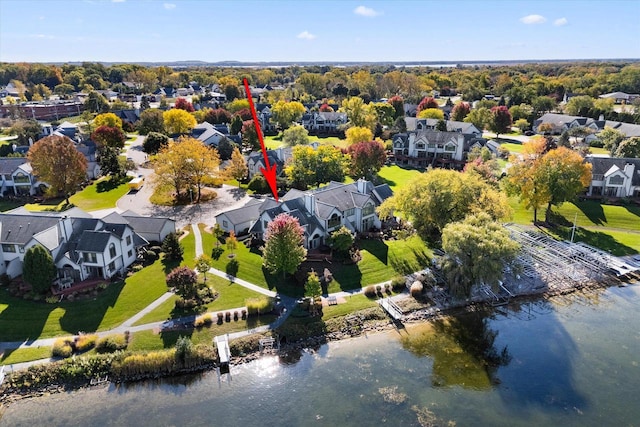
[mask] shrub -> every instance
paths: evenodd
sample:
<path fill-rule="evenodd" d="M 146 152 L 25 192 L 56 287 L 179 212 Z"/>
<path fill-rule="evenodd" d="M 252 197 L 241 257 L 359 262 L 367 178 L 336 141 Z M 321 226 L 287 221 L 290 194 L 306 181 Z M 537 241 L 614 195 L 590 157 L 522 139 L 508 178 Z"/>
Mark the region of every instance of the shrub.
<path fill-rule="evenodd" d="M 157 253 L 153 251 L 150 250 L 146 250 L 143 255 L 143 259 L 148 263 L 152 263 L 156 261 L 159 257 Z"/>
<path fill-rule="evenodd" d="M 247 317 L 247 311 L 246 309 L 242 309 L 241 313 L 241 317 L 244 321 Z"/>
<path fill-rule="evenodd" d="M 236 311 L 238 310 L 234 311 L 233 315 L 234 321 L 237 321 L 239 316 L 238 315 L 238 311 Z"/>
<path fill-rule="evenodd" d="M 225 318 L 226 322 L 230 322 L 231 320 L 231 312 L 227 311 L 225 314 Z"/>
<path fill-rule="evenodd" d="M 254 352 L 259 350 L 259 340 L 266 336 L 259 334 L 254 334 L 247 336 L 232 340 L 229 344 L 231 354 L 234 356 L 242 356 L 249 353 Z"/>
<path fill-rule="evenodd" d="M 423 289 L 423 285 L 421 282 L 417 281 L 412 284 L 410 288 L 410 292 L 411 296 L 417 299 L 421 298 L 422 297 Z"/>
<path fill-rule="evenodd" d="M 144 267 L 140 264 L 137 264 L 132 267 L 133 272 L 138 272 L 142 270 L 143 268 Z"/>
<path fill-rule="evenodd" d="M 403 276 L 397 276 L 392 279 L 391 286 L 391 288 L 396 292 L 401 292 L 405 290 L 406 288 L 406 278 Z"/>
<path fill-rule="evenodd" d="M 218 312 L 217 315 L 217 320 L 218 318 L 217 322 L 219 325 L 223 323 L 224 316 L 222 312 Z"/>
<path fill-rule="evenodd" d="M 176 359 L 184 362 L 186 358 L 190 356 L 193 352 L 193 345 L 189 337 L 185 336 L 180 336 L 177 341 L 175 345 L 175 350 L 176 348 L 175 355 Z"/>
<path fill-rule="evenodd" d="M 372 299 L 376 297 L 376 289 L 372 284 L 371 286 L 367 286 L 364 290 L 364 294 L 367 298 L 371 298 Z"/>
<path fill-rule="evenodd" d="M 94 334 L 89 335 L 81 335 L 76 339 L 75 344 L 75 348 L 76 352 L 84 352 L 89 350 L 95 346 L 98 336 Z"/>
<path fill-rule="evenodd" d="M 212 251 L 212 256 L 211 254 L 212 259 L 217 260 L 221 257 L 220 256 L 224 253 L 224 248 L 222 247 L 214 247 Z"/>
<path fill-rule="evenodd" d="M 191 298 L 190 299 L 178 298 L 175 302 L 175 306 L 178 310 L 187 312 L 191 312 L 196 310 L 200 305 L 198 301 L 198 300 Z"/>
<path fill-rule="evenodd" d="M 66 358 L 71 356 L 73 352 L 73 349 L 71 345 L 71 340 L 67 338 L 60 338 L 55 341 L 52 348 L 52 356 L 57 357 Z"/>
<path fill-rule="evenodd" d="M 249 315 L 263 314 L 268 313 L 272 311 L 274 307 L 274 302 L 273 298 L 268 297 L 264 296 L 266 297 L 262 297 L 247 299 L 246 302 L 247 310 Z"/>
<path fill-rule="evenodd" d="M 54 296 L 50 296 L 46 298 L 45 301 L 50 304 L 54 304 L 58 303 L 59 299 L 58 297 Z"/>
<path fill-rule="evenodd" d="M 125 349 L 127 346 L 128 338 L 126 333 L 124 334 L 115 334 L 109 335 L 98 340 L 96 344 L 96 351 L 100 353 L 109 353 Z"/>
<path fill-rule="evenodd" d="M 194 322 L 194 326 L 198 328 L 205 326 L 210 326 L 213 322 L 213 318 L 211 313 L 207 313 L 203 315 L 196 318 Z"/>
<path fill-rule="evenodd" d="M 5 273 L 4 273 L 0 275 L 0 286 L 6 286 L 10 285 L 11 281 L 11 278 Z"/>

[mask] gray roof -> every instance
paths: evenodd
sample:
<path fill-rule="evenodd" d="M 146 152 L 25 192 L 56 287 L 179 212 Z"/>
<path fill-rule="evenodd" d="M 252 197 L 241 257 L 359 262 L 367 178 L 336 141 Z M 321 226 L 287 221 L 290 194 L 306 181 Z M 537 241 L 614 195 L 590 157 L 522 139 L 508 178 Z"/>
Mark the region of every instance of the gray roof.
<path fill-rule="evenodd" d="M 621 158 L 601 157 L 587 156 L 585 161 L 592 165 L 592 175 L 605 175 L 613 166 L 617 166 L 620 170 L 624 170 L 625 165 L 630 164 L 635 165 L 635 170 L 632 179 L 632 186 L 640 186 L 640 159 L 636 158 Z"/>
<path fill-rule="evenodd" d="M 25 245 L 32 238 L 34 234 L 40 233 L 50 228 L 57 226 L 60 218 L 47 216 L 36 216 L 12 214 L 0 214 L 0 242 L 5 243 L 11 243 L 21 245 Z"/>
<path fill-rule="evenodd" d="M 174 220 L 169 218 L 163 217 L 144 217 L 135 215 L 131 215 L 125 212 L 122 215 L 123 218 L 127 220 L 129 224 L 133 229 L 137 233 L 147 233 L 151 234 L 160 233 L 168 222 L 174 222 Z"/>
<path fill-rule="evenodd" d="M 0 175 L 6 175 L 11 174 L 20 166 L 28 163 L 27 159 L 23 157 L 0 157 Z"/>
<path fill-rule="evenodd" d="M 393 196 L 393 192 L 391 188 L 390 188 L 388 184 L 382 184 L 375 187 L 374 188 L 374 193 L 378 199 L 380 203 L 382 202 L 388 198 Z"/>
<path fill-rule="evenodd" d="M 264 202 L 263 200 L 251 199 L 247 204 L 240 208 L 235 209 L 224 212 L 216 216 L 216 218 L 224 214 L 232 224 L 241 224 L 258 218 L 261 212 L 260 207 Z"/>
<path fill-rule="evenodd" d="M 104 252 L 107 246 L 107 244 L 111 236 L 111 233 L 107 231 L 84 231 L 80 236 L 80 237 L 75 248 L 76 251 L 91 252 Z"/>
<path fill-rule="evenodd" d="M 202 123 L 197 125 L 192 129 L 191 135 L 195 138 L 199 140 L 208 145 L 216 145 L 218 141 L 214 141 L 214 138 L 220 138 L 224 137 L 224 134 L 220 132 L 211 124 L 207 122 Z"/>

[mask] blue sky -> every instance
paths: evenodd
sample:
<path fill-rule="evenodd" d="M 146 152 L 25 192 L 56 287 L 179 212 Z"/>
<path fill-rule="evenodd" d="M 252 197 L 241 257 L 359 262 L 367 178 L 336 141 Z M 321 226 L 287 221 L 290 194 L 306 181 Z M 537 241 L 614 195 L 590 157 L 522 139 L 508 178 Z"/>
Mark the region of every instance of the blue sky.
<path fill-rule="evenodd" d="M 614 1 L 366 1 L 232 1 L 140 0 L 82 0 L 60 1 L 0 0 L 0 61 L 19 62 L 109 61 L 117 62 L 198 60 L 212 62 L 226 60 L 255 61 L 444 61 L 608 58 L 640 58 L 640 0 Z"/>

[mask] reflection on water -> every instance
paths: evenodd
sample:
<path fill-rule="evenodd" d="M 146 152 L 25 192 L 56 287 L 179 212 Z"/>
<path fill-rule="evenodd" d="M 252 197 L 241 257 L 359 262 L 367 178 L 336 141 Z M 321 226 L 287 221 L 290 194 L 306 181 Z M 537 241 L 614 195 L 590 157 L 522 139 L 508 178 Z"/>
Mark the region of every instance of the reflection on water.
<path fill-rule="evenodd" d="M 407 334 L 402 337 L 401 341 L 404 348 L 419 356 L 433 358 L 431 385 L 436 386 L 450 386 L 457 385 L 473 389 L 486 389 L 499 382 L 495 375 L 499 367 L 508 365 L 511 359 L 507 346 L 497 349 L 495 343 L 498 332 L 489 326 L 490 312 L 482 310 L 477 310 L 472 312 L 456 315 L 443 320 L 439 319 L 432 323 L 410 328 Z"/>
<path fill-rule="evenodd" d="M 526 301 L 488 313 L 479 312 L 400 330 L 324 345 L 313 351 L 302 351 L 284 359 L 266 356 L 255 362 L 231 368 L 232 380 L 219 381 L 215 372 L 158 381 L 106 387 L 21 401 L 9 407 L 0 422 L 0 426 L 132 426 L 181 426 L 240 425 L 317 426 L 439 425 L 510 426 L 552 425 L 573 426 L 637 425 L 640 415 L 637 395 L 640 373 L 640 285 L 624 288 L 614 288 L 596 293 L 555 298 L 550 301 Z"/>

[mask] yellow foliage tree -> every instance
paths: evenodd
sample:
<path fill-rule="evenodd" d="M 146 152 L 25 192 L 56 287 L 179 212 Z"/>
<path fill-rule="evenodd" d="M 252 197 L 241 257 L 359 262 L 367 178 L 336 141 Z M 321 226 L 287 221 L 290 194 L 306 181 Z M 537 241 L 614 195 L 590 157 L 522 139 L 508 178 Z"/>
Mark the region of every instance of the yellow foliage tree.
<path fill-rule="evenodd" d="M 122 130 L 122 120 L 117 116 L 113 113 L 104 113 L 96 116 L 93 122 L 93 126 L 96 128 L 101 126 L 116 127 Z"/>
<path fill-rule="evenodd" d="M 355 126 L 350 128 L 346 132 L 346 139 L 350 146 L 351 145 L 361 142 L 367 142 L 373 140 L 373 135 L 372 131 L 368 128 Z"/>
<path fill-rule="evenodd" d="M 190 113 L 181 109 L 171 109 L 163 113 L 163 119 L 165 128 L 169 135 L 178 134 L 185 134 L 191 131 L 197 124 L 195 117 Z"/>
<path fill-rule="evenodd" d="M 417 118 L 428 118 L 440 120 L 444 120 L 444 112 L 441 110 L 437 108 L 428 108 L 423 110 L 419 112 Z"/>

